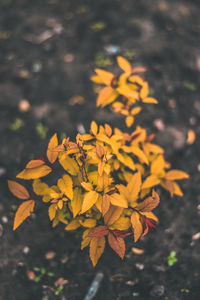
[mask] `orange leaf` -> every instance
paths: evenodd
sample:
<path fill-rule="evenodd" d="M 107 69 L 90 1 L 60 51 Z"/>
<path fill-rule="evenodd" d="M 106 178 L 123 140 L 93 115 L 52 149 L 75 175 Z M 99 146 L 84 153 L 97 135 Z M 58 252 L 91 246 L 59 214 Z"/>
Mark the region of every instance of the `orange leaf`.
<path fill-rule="evenodd" d="M 15 196 L 21 199 L 29 199 L 30 197 L 29 193 L 25 187 L 18 183 L 14 181 L 8 180 L 8 185 L 9 189 L 12 193 Z"/>
<path fill-rule="evenodd" d="M 158 194 L 153 190 L 152 192 L 152 196 L 147 198 L 143 201 L 137 205 L 137 210 L 146 212 L 151 211 L 156 207 L 157 207 L 160 201 L 160 198 Z"/>
<path fill-rule="evenodd" d="M 93 237 L 99 237 L 107 235 L 109 231 L 107 227 L 102 225 L 100 226 L 99 226 L 95 228 L 94 228 L 89 232 L 88 236 Z"/>
<path fill-rule="evenodd" d="M 114 193 L 110 195 L 108 195 L 108 198 L 111 204 L 117 206 L 125 208 L 129 207 L 128 206 L 126 198 L 121 194 Z"/>
<path fill-rule="evenodd" d="M 123 238 L 115 236 L 112 232 L 109 232 L 108 237 L 108 242 L 111 248 L 119 255 L 121 259 L 123 259 L 125 254 L 125 243 Z"/>
<path fill-rule="evenodd" d="M 140 237 L 141 236 L 143 231 L 143 227 L 140 221 L 140 217 L 138 213 L 135 211 L 134 211 L 131 216 L 131 221 L 132 227 L 134 231 L 134 241 L 137 242 L 137 241 Z"/>
<path fill-rule="evenodd" d="M 129 116 L 126 117 L 125 121 L 126 125 L 128 128 L 131 127 L 131 126 L 134 122 L 134 117 L 129 115 Z"/>
<path fill-rule="evenodd" d="M 37 167 L 31 168 L 26 168 L 15 177 L 28 180 L 31 179 L 35 179 L 43 177 L 47 175 L 52 171 L 51 167 L 48 166 L 43 164 Z"/>
<path fill-rule="evenodd" d="M 137 73 L 146 72 L 147 70 L 147 68 L 143 67 L 136 67 L 132 68 L 132 73 Z"/>
<path fill-rule="evenodd" d="M 90 126 L 90 130 L 91 134 L 96 135 L 98 131 L 98 126 L 95 121 L 92 121 Z"/>
<path fill-rule="evenodd" d="M 100 106 L 104 107 L 105 106 L 112 103 L 118 96 L 118 93 L 111 87 L 103 87 L 105 88 L 101 89 L 97 98 L 97 107 Z"/>
<path fill-rule="evenodd" d="M 20 226 L 23 221 L 28 218 L 33 211 L 35 203 L 35 201 L 33 200 L 29 200 L 25 201 L 19 206 L 17 211 L 16 212 L 14 220 L 13 230 L 17 230 L 15 229 Z"/>
<path fill-rule="evenodd" d="M 149 103 L 156 104 L 159 102 L 157 100 L 151 97 L 145 97 L 147 98 L 143 98 L 142 101 L 144 103 Z"/>
<path fill-rule="evenodd" d="M 102 208 L 102 213 L 103 217 L 108 211 L 110 206 L 109 196 L 106 194 L 105 195 L 104 193 L 102 201 L 102 205 L 101 210 Z"/>
<path fill-rule="evenodd" d="M 140 92 L 140 96 L 142 99 L 147 97 L 149 93 L 149 89 L 147 81 L 146 83 L 145 81 L 142 87 Z"/>
<path fill-rule="evenodd" d="M 189 175 L 185 172 L 178 170 L 170 170 L 170 171 L 166 173 L 165 178 L 165 179 L 173 181 L 174 180 L 178 180 L 185 179 L 189 178 Z"/>
<path fill-rule="evenodd" d="M 94 267 L 97 263 L 102 254 L 103 254 L 105 246 L 105 237 L 103 236 L 101 237 L 92 237 L 92 238 L 90 242 L 90 258 L 92 262 L 92 263 Z"/>
<path fill-rule="evenodd" d="M 26 168 L 27 169 L 35 168 L 41 166 L 45 164 L 46 163 L 42 160 L 31 160 L 31 161 L 27 163 Z"/>
<path fill-rule="evenodd" d="M 132 68 L 130 63 L 124 58 L 120 56 L 117 57 L 117 62 L 119 66 L 123 71 L 127 73 L 131 73 Z"/>
<path fill-rule="evenodd" d="M 49 161 L 49 162 L 53 164 L 56 160 L 58 156 L 58 152 L 53 150 L 56 149 L 54 148 L 58 146 L 58 140 L 56 132 L 51 138 L 49 142 L 47 151 L 46 155 L 47 153 L 47 157 Z"/>
<path fill-rule="evenodd" d="M 110 207 L 107 213 L 105 214 L 104 219 L 105 224 L 108 226 L 112 225 L 114 222 L 118 220 L 121 215 L 123 211 L 123 208 L 122 207 L 118 207 L 113 205 L 110 205 Z"/>
<path fill-rule="evenodd" d="M 104 148 L 98 144 L 96 144 L 96 150 L 97 154 L 100 159 L 103 158 L 103 157 L 105 153 Z"/>
<path fill-rule="evenodd" d="M 112 129 L 111 126 L 106 123 L 105 126 L 105 132 L 108 137 L 111 137 L 112 133 Z"/>
<path fill-rule="evenodd" d="M 101 69 L 95 69 L 95 71 L 99 76 L 104 84 L 109 85 L 107 86 L 111 85 L 112 79 L 113 81 L 114 75 L 112 73 Z"/>

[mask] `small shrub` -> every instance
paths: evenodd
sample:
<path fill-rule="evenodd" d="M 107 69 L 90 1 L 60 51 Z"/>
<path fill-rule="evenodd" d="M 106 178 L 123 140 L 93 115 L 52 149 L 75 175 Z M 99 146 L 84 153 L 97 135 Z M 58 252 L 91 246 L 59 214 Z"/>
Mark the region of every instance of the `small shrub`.
<path fill-rule="evenodd" d="M 69 137 L 64 139 L 59 143 L 56 132 L 49 142 L 46 153 L 46 157 L 42 156 L 38 159 L 29 161 L 24 170 L 17 175 L 18 179 L 32 180 L 34 196 L 30 196 L 29 191 L 19 183 L 9 180 L 8 185 L 11 192 L 17 197 L 23 200 L 15 214 L 13 230 L 16 230 L 21 224 L 33 211 L 39 196 L 48 208 L 48 213 L 53 227 L 63 222 L 66 231 L 75 230 L 79 228 L 83 229 L 82 236 L 81 249 L 89 246 L 90 257 L 94 267 L 104 251 L 106 240 L 112 249 L 123 259 L 125 254 L 125 236 L 133 234 L 135 243 L 157 225 L 158 219 L 152 211 L 156 208 L 160 200 L 159 195 L 155 190 L 155 186 L 161 186 L 169 192 L 171 196 L 175 195 L 182 196 L 183 194 L 176 180 L 189 178 L 185 172 L 178 170 L 170 170 L 170 164 L 165 160 L 164 150 L 153 142 L 154 135 L 148 135 L 144 128 L 137 126 L 131 133 L 123 132 L 117 128 L 112 129 L 110 124 L 98 125 L 92 120 L 88 134 L 77 134 L 75 141 L 70 141 Z M 99 69 L 95 70 L 96 74 L 91 78 L 95 83 L 107 85 L 100 90 L 97 100 L 97 106 L 103 107 L 109 105 L 114 112 L 125 116 L 126 125 L 130 127 L 134 122 L 135 115 L 140 112 L 142 103 L 151 103 L 156 104 L 157 100 L 149 96 L 149 90 L 148 83 L 137 73 L 145 72 L 144 68 L 132 68 L 129 62 L 122 57 L 117 57 L 118 65 L 123 70 L 122 74 L 118 75 Z M 52 175 L 55 181 L 54 185 L 50 186 L 40 178 Z"/>

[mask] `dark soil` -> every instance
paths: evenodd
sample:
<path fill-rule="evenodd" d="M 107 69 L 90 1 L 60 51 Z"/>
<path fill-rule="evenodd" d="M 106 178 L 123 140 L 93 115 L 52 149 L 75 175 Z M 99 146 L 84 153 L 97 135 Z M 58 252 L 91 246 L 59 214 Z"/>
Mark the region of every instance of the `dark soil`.
<path fill-rule="evenodd" d="M 57 299 L 78 300 L 84 298 L 93 279 L 98 271 L 103 272 L 104 278 L 95 299 L 111 300 L 116 299 L 200 299 L 200 240 L 192 240 L 192 236 L 200 231 L 200 212 L 197 207 L 200 203 L 199 185 L 200 179 L 200 87 L 200 5 L 199 0 L 139 0 L 90 0 L 84 1 L 60 0 L 0 0 L 0 135 L 1 139 L 0 156 L 0 279 L 0 299 L 7 300 Z M 149 105 L 136 120 L 150 131 L 156 133 L 156 142 L 165 148 L 167 158 L 175 169 L 182 169 L 190 174 L 190 179 L 181 183 L 185 197 L 170 199 L 169 195 L 162 191 L 161 202 L 156 211 L 160 221 L 157 230 L 149 234 L 145 239 L 134 245 L 131 238 L 127 240 L 127 256 L 123 262 L 108 248 L 95 269 L 92 268 L 87 249 L 80 251 L 80 240 L 73 234 L 64 232 L 62 226 L 52 230 L 45 205 L 37 208 L 33 216 L 15 232 L 12 231 L 14 207 L 19 202 L 8 192 L 6 179 L 13 179 L 30 159 L 39 157 L 45 151 L 48 140 L 54 132 L 74 137 L 81 123 L 87 131 L 92 118 L 99 123 L 108 122 L 113 126 L 124 128 L 124 120 L 115 117 L 108 109 L 100 110 L 95 107 L 95 95 L 89 78 L 98 63 L 97 54 L 111 60 L 110 70 L 115 69 L 115 54 L 110 55 L 106 49 L 110 44 L 119 46 L 118 54 L 132 56 L 135 65 L 146 66 L 148 70 L 146 77 L 150 83 L 152 95 L 159 99 L 159 106 Z M 54 277 L 45 276 L 37 283 L 27 277 L 27 271 L 33 271 L 34 267 L 43 268 L 48 272 L 54 272 Z M 68 281 L 61 292 L 56 297 L 54 282 L 61 277 Z M 30 101 L 31 109 L 25 113 L 19 112 L 19 102 L 23 99 Z M 196 141 L 191 145 L 186 144 L 186 135 L 190 128 L 196 132 Z M 168 257 L 171 251 L 176 251 L 177 262 L 172 266 L 168 266 Z M 49 130 L 43 139 L 36 129 L 40 123 Z M 144 254 L 139 256 L 131 252 L 132 246 L 144 249 Z M 73 105 L 72 97 L 84 96 L 84 103 Z M 50 251 L 54 251 L 56 256 L 48 261 L 44 255 Z M 20 119 L 23 123 L 18 130 L 16 119 Z M 164 129 L 160 128 L 160 122 L 164 125 Z"/>

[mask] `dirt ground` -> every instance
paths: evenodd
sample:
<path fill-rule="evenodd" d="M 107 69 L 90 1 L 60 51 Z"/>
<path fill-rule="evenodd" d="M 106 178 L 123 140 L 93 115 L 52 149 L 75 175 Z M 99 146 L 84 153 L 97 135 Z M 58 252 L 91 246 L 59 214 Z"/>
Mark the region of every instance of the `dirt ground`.
<path fill-rule="evenodd" d="M 190 299 L 200 299 L 200 234 L 194 235 L 200 231 L 200 195 L 199 191 L 200 173 L 200 30 L 200 0 L 97 0 L 77 1 L 67 0 L 0 0 L 0 136 L 1 140 L 0 159 L 0 300 L 25 300 L 40 299 L 79 300 L 84 298 L 97 272 L 101 272 L 105 275 L 94 299 L 104 300 L 143 299 L 163 299 L 167 300 Z M 80 251 L 80 240 L 75 234 L 64 232 L 62 225 L 52 230 L 45 205 L 38 206 L 32 217 L 15 232 L 12 231 L 14 212 L 19 201 L 11 195 L 7 187 L 7 179 L 13 179 L 29 160 L 38 157 L 45 152 L 47 142 L 55 131 L 60 137 L 65 135 L 74 137 L 82 125 L 87 130 L 92 119 L 99 123 L 108 122 L 113 126 L 125 129 L 123 120 L 114 116 L 108 109 L 97 109 L 95 105 L 96 96 L 89 78 L 97 66 L 112 70 L 116 70 L 115 55 L 123 55 L 137 66 L 145 66 L 148 70 L 146 78 L 150 83 L 152 95 L 159 100 L 159 106 L 149 105 L 137 119 L 137 123 L 147 128 L 149 133 L 156 132 L 156 142 L 165 148 L 167 159 L 171 162 L 174 169 L 182 169 L 190 174 L 190 179 L 182 182 L 184 197 L 172 199 L 162 190 L 160 206 L 155 210 L 159 220 L 158 228 L 136 244 L 129 238 L 126 258 L 123 262 L 108 248 L 94 270 L 89 260 L 88 249 Z M 19 106 L 24 98 L 30 103 L 30 111 L 21 113 Z M 196 140 L 191 144 L 186 143 L 188 130 L 193 130 L 196 134 Z M 176 252 L 177 262 L 169 267 L 168 257 L 172 251 Z M 138 255 L 132 252 L 132 246 L 144 249 L 144 254 Z M 60 289 L 53 284 L 60 278 L 66 280 Z M 31 270 L 37 275 L 38 280 L 30 280 Z"/>

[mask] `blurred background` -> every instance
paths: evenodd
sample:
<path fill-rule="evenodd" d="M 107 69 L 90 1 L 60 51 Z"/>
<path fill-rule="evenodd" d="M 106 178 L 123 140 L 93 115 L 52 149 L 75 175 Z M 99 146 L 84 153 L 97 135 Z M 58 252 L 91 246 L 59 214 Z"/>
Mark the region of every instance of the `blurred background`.
<path fill-rule="evenodd" d="M 41 299 L 45 300 L 58 299 L 83 300 L 97 271 L 103 272 L 104 278 L 94 299 L 198 299 L 200 295 L 199 281 L 200 277 L 199 246 L 200 230 L 200 198 L 199 191 L 200 169 L 199 141 L 200 131 L 200 20 L 200 0 L 139 0 L 100 0 L 96 1 L 48 0 L 0 0 L 0 174 L 0 272 L 1 276 L 0 299 L 13 300 Z M 149 133 L 156 133 L 156 142 L 165 148 L 167 159 L 171 162 L 174 169 L 182 169 L 190 174 L 190 179 L 181 183 L 185 197 L 171 199 L 167 193 L 162 192 L 161 203 L 156 212 L 160 220 L 158 229 L 134 246 L 132 239 L 128 241 L 127 255 L 123 263 L 109 248 L 94 270 L 91 265 L 87 250 L 80 251 L 80 239 L 73 234 L 63 232 L 62 226 L 52 229 L 45 206 L 40 204 L 28 222 L 20 227 L 16 232 L 12 232 L 13 216 L 19 202 L 8 192 L 7 179 L 14 179 L 16 174 L 25 167 L 26 162 L 45 153 L 49 138 L 56 132 L 61 139 L 66 136 L 75 137 L 78 131 L 88 130 L 92 119 L 99 123 L 107 122 L 125 130 L 124 120 L 114 115 L 107 109 L 96 109 L 97 87 L 89 80 L 96 66 L 117 73 L 116 55 L 123 55 L 135 66 L 142 66 L 148 69 L 145 77 L 149 82 L 152 96 L 159 100 L 159 105 L 148 105 L 135 121 L 148 129 Z"/>

